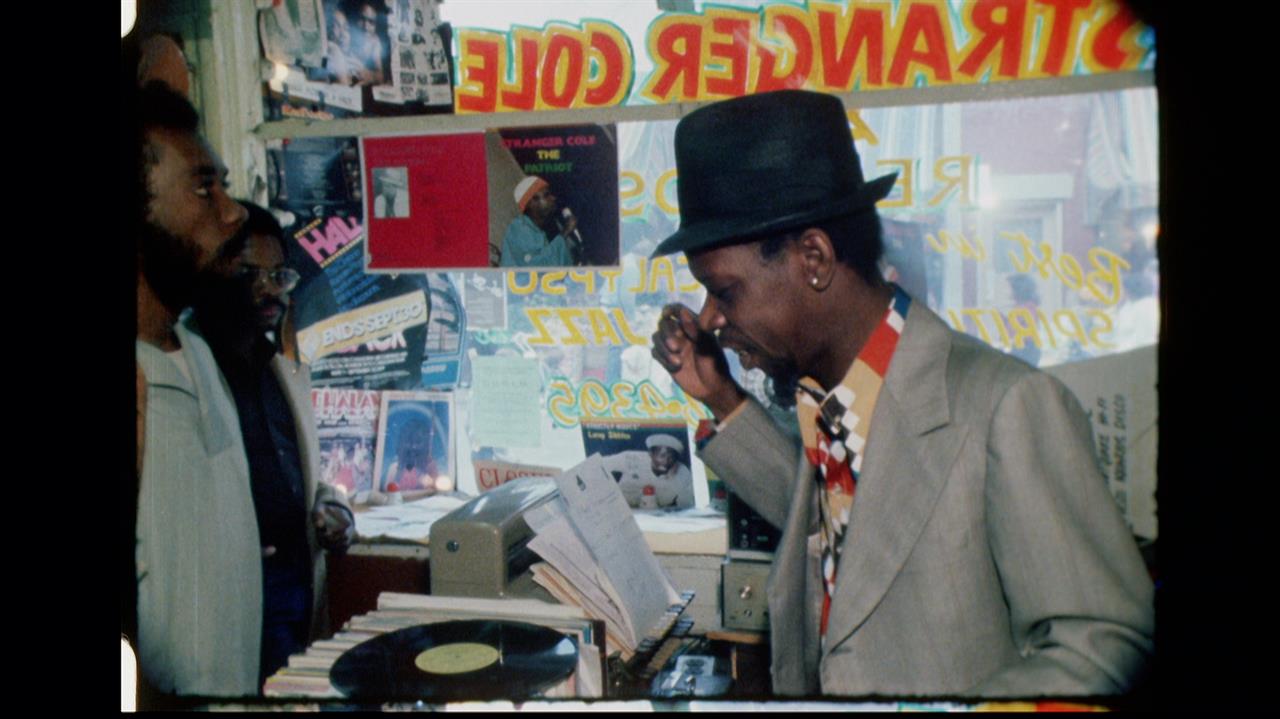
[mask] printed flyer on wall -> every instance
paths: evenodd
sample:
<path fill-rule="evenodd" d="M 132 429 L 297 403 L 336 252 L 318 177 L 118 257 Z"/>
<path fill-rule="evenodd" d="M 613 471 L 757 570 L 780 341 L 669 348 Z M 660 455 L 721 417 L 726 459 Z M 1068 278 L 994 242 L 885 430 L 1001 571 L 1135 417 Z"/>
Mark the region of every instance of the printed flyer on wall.
<path fill-rule="evenodd" d="M 501 146 L 490 153 L 490 181 L 498 185 L 490 188 L 490 243 L 500 248 L 496 267 L 532 267 L 615 266 L 619 263 L 619 227 L 617 138 L 615 126 L 594 124 L 574 126 L 500 129 Z M 492 167 L 510 169 L 496 177 Z"/>

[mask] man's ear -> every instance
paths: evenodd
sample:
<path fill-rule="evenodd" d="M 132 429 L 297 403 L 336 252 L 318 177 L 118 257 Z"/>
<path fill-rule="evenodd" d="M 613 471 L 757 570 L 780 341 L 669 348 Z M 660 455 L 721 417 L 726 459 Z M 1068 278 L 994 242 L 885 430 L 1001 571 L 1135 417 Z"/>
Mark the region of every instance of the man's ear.
<path fill-rule="evenodd" d="M 816 227 L 809 227 L 802 232 L 796 244 L 805 283 L 817 291 L 825 290 L 830 284 L 833 278 L 837 261 L 832 240 L 824 230 Z"/>

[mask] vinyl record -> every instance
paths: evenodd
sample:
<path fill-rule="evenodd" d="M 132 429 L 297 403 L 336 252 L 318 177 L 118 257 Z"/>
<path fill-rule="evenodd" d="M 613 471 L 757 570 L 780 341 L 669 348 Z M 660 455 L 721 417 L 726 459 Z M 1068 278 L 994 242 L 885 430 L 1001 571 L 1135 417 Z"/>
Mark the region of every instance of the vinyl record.
<path fill-rule="evenodd" d="M 344 696 L 357 699 L 392 699 L 450 701 L 478 699 L 528 698 L 570 676 L 577 664 L 577 648 L 574 639 L 551 629 L 521 622 L 466 620 L 418 625 L 376 636 L 344 652 L 330 669 L 330 681 Z"/>

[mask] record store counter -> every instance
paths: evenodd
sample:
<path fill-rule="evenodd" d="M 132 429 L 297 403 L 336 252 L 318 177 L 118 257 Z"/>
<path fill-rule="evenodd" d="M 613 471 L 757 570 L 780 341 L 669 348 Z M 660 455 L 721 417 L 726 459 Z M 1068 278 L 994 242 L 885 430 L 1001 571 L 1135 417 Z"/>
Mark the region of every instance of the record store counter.
<path fill-rule="evenodd" d="M 430 549 L 425 543 L 405 540 L 369 540 L 361 538 L 343 556 L 329 556 L 328 578 L 330 627 L 341 627 L 350 617 L 374 609 L 379 594 L 384 591 L 430 593 Z M 685 533 L 645 532 L 647 542 L 678 588 L 695 591 L 695 597 L 685 614 L 694 621 L 693 633 L 701 634 L 721 628 L 718 603 L 721 564 L 725 557 L 727 541 L 723 527 L 718 530 Z"/>
<path fill-rule="evenodd" d="M 374 616 L 390 608 L 384 601 L 388 593 L 424 596 L 415 606 L 457 596 L 467 597 L 466 606 L 473 607 L 500 592 L 510 598 L 534 598 L 553 603 L 557 601 L 534 581 L 530 571 L 541 558 L 533 551 L 524 517 L 525 507 L 495 493 L 493 503 L 476 505 L 474 498 L 439 495 L 423 500 L 357 509 L 356 524 L 359 539 L 345 554 L 328 557 L 329 627 L 344 636 L 313 644 L 310 657 L 291 657 L 303 673 L 308 663 L 332 660 L 327 656 L 351 638 L 350 631 L 362 631 Z M 711 507 L 661 512 L 634 512 L 636 537 L 641 537 L 684 601 L 670 610 L 671 635 L 652 634 L 657 642 L 617 667 L 612 658 L 602 680 L 613 683 L 603 696 L 616 699 L 656 696 L 680 697 L 676 683 L 687 680 L 687 675 L 673 670 L 679 658 L 690 653 L 688 659 L 709 667 L 707 660 L 714 652 L 719 681 L 755 695 L 768 690 L 768 647 L 763 633 L 726 630 L 721 619 L 720 584 L 729 543 L 725 514 Z M 277 677 L 268 696 L 289 697 L 295 684 L 306 691 L 330 686 L 311 687 L 314 678 L 288 676 Z M 435 543 L 442 555 L 432 560 Z M 332 687 L 345 693 L 336 682 Z"/>

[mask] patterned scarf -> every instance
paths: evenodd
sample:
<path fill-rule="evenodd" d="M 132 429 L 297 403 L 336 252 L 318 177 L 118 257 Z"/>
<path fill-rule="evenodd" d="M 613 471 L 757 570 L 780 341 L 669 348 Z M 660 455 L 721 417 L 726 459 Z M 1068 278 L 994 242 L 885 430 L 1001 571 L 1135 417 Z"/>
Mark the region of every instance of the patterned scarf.
<path fill-rule="evenodd" d="M 847 532 L 852 505 L 874 408 L 909 309 L 910 297 L 894 284 L 894 295 L 884 318 L 874 331 L 840 383 L 828 393 L 810 376 L 801 380 L 797 393 L 797 414 L 805 455 L 809 462 L 819 470 L 816 475 L 819 485 L 821 568 L 824 586 L 824 599 L 821 616 L 820 630 L 824 640 L 836 578 L 836 566 L 843 550 L 843 538 Z"/>

